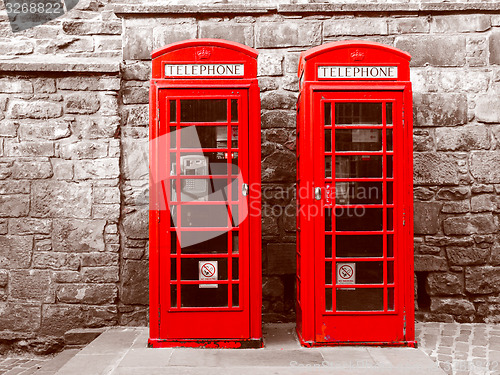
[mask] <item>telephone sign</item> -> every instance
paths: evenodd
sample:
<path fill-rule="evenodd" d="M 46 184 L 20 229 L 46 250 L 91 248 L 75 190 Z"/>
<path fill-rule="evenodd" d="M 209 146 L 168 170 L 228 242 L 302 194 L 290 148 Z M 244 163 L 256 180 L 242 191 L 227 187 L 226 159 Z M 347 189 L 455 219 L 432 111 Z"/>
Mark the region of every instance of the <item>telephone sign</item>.
<path fill-rule="evenodd" d="M 412 98 L 409 76 L 409 54 L 378 43 L 354 41 L 342 41 L 316 47 L 302 53 L 298 73 L 301 80 L 298 108 L 297 141 L 297 212 L 297 333 L 304 346 L 349 344 L 396 345 L 415 346 L 414 333 L 412 187 Z"/>
<path fill-rule="evenodd" d="M 260 103 L 257 79 L 257 51 L 237 43 L 213 39 L 199 39 L 175 43 L 153 52 L 150 104 L 150 330 L 149 345 L 155 347 L 187 346 L 192 347 L 262 347 L 261 314 L 261 264 L 260 171 Z"/>

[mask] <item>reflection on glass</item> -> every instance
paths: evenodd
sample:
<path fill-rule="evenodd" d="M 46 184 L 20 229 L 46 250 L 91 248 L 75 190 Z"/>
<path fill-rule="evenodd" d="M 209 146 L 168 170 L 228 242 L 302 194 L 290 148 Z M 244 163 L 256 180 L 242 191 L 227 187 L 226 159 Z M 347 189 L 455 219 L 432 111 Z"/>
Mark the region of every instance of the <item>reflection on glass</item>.
<path fill-rule="evenodd" d="M 382 156 L 376 155 L 350 155 L 346 156 L 335 156 L 335 174 L 336 178 L 346 178 L 357 177 L 361 178 L 366 177 L 382 177 Z"/>
<path fill-rule="evenodd" d="M 181 258 L 181 280 L 199 280 L 199 261 L 209 261 L 217 263 L 217 271 L 216 275 L 218 280 L 227 280 L 228 276 L 227 269 L 228 271 L 227 262 L 227 258 L 206 259 L 194 258 Z"/>
<path fill-rule="evenodd" d="M 176 128 L 175 126 L 171 126 L 169 132 L 170 144 L 170 148 L 175 149 L 176 147 Z"/>
<path fill-rule="evenodd" d="M 338 288 L 336 291 L 336 311 L 383 311 L 383 296 L 384 288 L 354 288 L 344 289 Z"/>
<path fill-rule="evenodd" d="M 330 288 L 326 288 L 325 291 L 325 310 L 328 311 L 332 311 L 332 289 Z"/>
<path fill-rule="evenodd" d="M 335 195 L 337 204 L 347 205 L 350 204 L 381 204 L 383 201 L 382 182 L 336 182 Z"/>
<path fill-rule="evenodd" d="M 170 301 L 171 307 L 177 307 L 177 286 L 175 285 L 171 285 L 170 288 Z"/>
<path fill-rule="evenodd" d="M 193 152 L 189 153 L 181 153 L 180 160 L 180 175 L 194 175 L 199 176 L 206 175 L 204 176 L 213 175 L 228 175 L 227 152 Z M 175 154 L 171 153 L 170 164 L 171 176 L 177 175 Z M 232 163 L 237 165 L 237 158 Z M 238 172 L 236 166 L 236 175 Z M 233 154 L 237 154 L 235 151 Z"/>
<path fill-rule="evenodd" d="M 330 285 L 332 284 L 332 262 L 325 262 L 325 284 Z"/>
<path fill-rule="evenodd" d="M 389 151 L 393 151 L 393 130 L 391 129 L 387 129 L 386 138 L 386 144 L 387 142 L 386 150 Z"/>
<path fill-rule="evenodd" d="M 233 284 L 232 287 L 232 306 L 235 307 L 239 307 L 239 284 Z"/>
<path fill-rule="evenodd" d="M 171 258 L 170 276 L 171 281 L 172 280 L 176 280 L 177 278 L 176 260 L 176 258 Z"/>
<path fill-rule="evenodd" d="M 176 102 L 177 101 L 173 100 L 169 102 L 170 104 L 170 115 L 169 122 L 175 123 L 176 121 L 177 123 L 176 108 Z"/>
<path fill-rule="evenodd" d="M 228 127 L 224 126 L 186 126 L 181 128 L 181 148 L 227 148 L 227 133 Z"/>
<path fill-rule="evenodd" d="M 383 257 L 383 235 L 336 235 L 336 257 Z"/>
<path fill-rule="evenodd" d="M 388 288 L 387 291 L 387 307 L 389 311 L 394 311 L 394 288 Z"/>
<path fill-rule="evenodd" d="M 228 236 L 227 232 L 217 231 L 183 231 L 181 235 L 181 254 L 211 254 L 228 253 Z"/>
<path fill-rule="evenodd" d="M 335 147 L 336 151 L 382 151 L 382 129 L 335 129 Z"/>
<path fill-rule="evenodd" d="M 332 236 L 330 235 L 325 235 L 325 257 L 327 258 L 331 258 L 332 256 Z"/>
<path fill-rule="evenodd" d="M 231 217 L 232 227 L 238 227 L 239 225 L 239 206 L 237 205 L 233 205 L 231 211 Z"/>
<path fill-rule="evenodd" d="M 186 205 L 181 208 L 181 227 L 227 227 L 228 221 L 228 211 L 226 205 L 204 205 L 202 206 Z"/>
<path fill-rule="evenodd" d="M 392 102 L 387 102 L 386 105 L 386 121 L 387 125 L 392 125 L 393 123 L 393 116 L 392 109 L 393 107 Z"/>
<path fill-rule="evenodd" d="M 332 176 L 332 157 L 330 156 L 325 156 L 325 178 L 331 178 Z"/>
<path fill-rule="evenodd" d="M 330 102 L 326 102 L 324 105 L 324 124 L 327 125 L 331 125 L 331 104 Z"/>
<path fill-rule="evenodd" d="M 325 152 L 331 152 L 332 150 L 331 144 L 332 146 L 332 141 L 331 137 L 332 133 L 331 129 L 325 129 Z"/>
<path fill-rule="evenodd" d="M 383 208 L 378 208 L 352 207 L 354 208 L 338 208 L 335 210 L 336 220 L 336 230 L 341 231 L 377 231 L 382 230 L 383 225 L 382 218 Z"/>
<path fill-rule="evenodd" d="M 238 122 L 238 100 L 236 99 L 231 99 L 231 122 Z"/>
<path fill-rule="evenodd" d="M 177 249 L 177 245 L 178 241 L 177 237 L 177 233 L 175 230 L 171 230 L 170 233 L 171 241 L 170 245 L 171 253 L 174 254 L 176 253 Z"/>
<path fill-rule="evenodd" d="M 227 99 L 184 99 L 180 100 L 181 122 L 227 122 Z"/>
<path fill-rule="evenodd" d="M 335 125 L 365 124 L 366 125 L 382 125 L 382 103 L 355 102 L 343 103 L 335 103 Z"/>
<path fill-rule="evenodd" d="M 181 285 L 181 307 L 228 307 L 228 284 L 216 284 L 218 288 L 200 288 L 199 285 Z"/>

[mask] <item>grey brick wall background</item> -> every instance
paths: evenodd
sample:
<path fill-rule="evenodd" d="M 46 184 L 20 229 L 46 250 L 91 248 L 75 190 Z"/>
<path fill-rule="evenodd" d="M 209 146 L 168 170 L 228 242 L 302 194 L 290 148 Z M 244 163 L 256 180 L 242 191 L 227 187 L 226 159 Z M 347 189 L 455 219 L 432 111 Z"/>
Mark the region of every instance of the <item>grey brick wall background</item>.
<path fill-rule="evenodd" d="M 412 55 L 411 71 L 414 93 L 415 268 L 418 318 L 423 320 L 500 322 L 500 241 L 498 216 L 500 209 L 500 6 L 494 2 L 375 2 L 367 4 L 270 4 L 258 1 L 197 5 L 190 1 L 168 5 L 83 0 L 69 13 L 48 23 L 13 35 L 4 9 L 0 16 L 0 343 L 45 352 L 61 346 L 61 335 L 70 328 L 115 325 L 146 325 L 148 321 L 148 84 L 151 50 L 179 40 L 210 37 L 236 41 L 258 49 L 262 110 L 263 266 L 263 309 L 265 321 L 293 320 L 295 259 L 295 218 L 291 215 L 273 216 L 270 206 L 277 205 L 287 212 L 294 213 L 295 147 L 295 102 L 298 94 L 297 65 L 300 52 L 322 43 L 347 39 L 375 40 L 404 50 Z"/>

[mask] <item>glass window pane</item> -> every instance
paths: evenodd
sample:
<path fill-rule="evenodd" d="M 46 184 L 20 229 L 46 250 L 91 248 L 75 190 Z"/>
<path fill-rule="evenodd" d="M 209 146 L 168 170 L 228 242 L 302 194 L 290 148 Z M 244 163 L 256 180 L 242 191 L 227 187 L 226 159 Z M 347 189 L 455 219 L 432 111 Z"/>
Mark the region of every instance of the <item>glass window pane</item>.
<path fill-rule="evenodd" d="M 206 175 L 228 175 L 227 152 L 203 152 L 205 153 L 196 152 L 186 153 L 181 153 L 180 160 L 180 175 L 195 175 L 199 176 Z M 177 175 L 176 163 L 175 158 L 175 154 L 171 153 L 172 156 L 170 162 L 171 166 L 170 168 L 172 177 L 173 176 Z"/>
<path fill-rule="evenodd" d="M 386 148 L 387 151 L 393 151 L 393 130 L 391 129 L 387 129 L 386 138 L 387 147 Z"/>
<path fill-rule="evenodd" d="M 336 311 L 383 311 L 383 288 L 354 288 L 344 289 L 338 288 L 336 291 Z"/>
<path fill-rule="evenodd" d="M 383 284 L 383 262 L 369 261 L 361 261 L 357 262 L 352 262 L 354 265 L 355 284 Z M 337 278 L 337 284 L 339 281 Z"/>
<path fill-rule="evenodd" d="M 351 155 L 347 156 L 336 156 L 335 159 L 336 166 L 335 167 L 335 174 L 336 178 L 345 178 L 356 177 L 360 178 L 371 177 L 382 177 L 382 156 L 374 155 Z"/>
<path fill-rule="evenodd" d="M 233 284 L 232 287 L 232 306 L 235 307 L 239 307 L 239 284 Z"/>
<path fill-rule="evenodd" d="M 177 249 L 177 241 L 178 243 L 177 233 L 175 230 L 171 230 L 173 231 L 170 231 L 171 241 L 170 245 L 171 253 L 174 254 L 176 253 Z"/>
<path fill-rule="evenodd" d="M 326 263 L 325 261 L 325 284 L 330 285 L 332 284 L 332 262 L 327 261 Z"/>
<path fill-rule="evenodd" d="M 336 257 L 383 257 L 383 235 L 336 235 Z"/>
<path fill-rule="evenodd" d="M 324 212 L 325 218 L 325 231 L 332 231 L 332 222 L 331 213 L 332 209 L 329 208 L 325 208 Z"/>
<path fill-rule="evenodd" d="M 388 181 L 387 184 L 387 204 L 393 204 L 394 200 L 393 199 L 393 183 L 392 181 Z"/>
<path fill-rule="evenodd" d="M 389 311 L 394 311 L 394 288 L 388 288 L 387 291 L 387 306 Z"/>
<path fill-rule="evenodd" d="M 335 147 L 336 151 L 382 151 L 382 129 L 335 129 Z"/>
<path fill-rule="evenodd" d="M 199 261 L 209 261 L 217 263 L 217 271 L 216 275 L 218 280 L 228 280 L 227 265 L 227 259 L 225 258 L 208 259 L 192 258 L 181 258 L 181 280 L 200 280 L 199 271 Z"/>
<path fill-rule="evenodd" d="M 231 148 L 238 148 L 238 137 L 239 127 L 237 126 L 232 126 L 231 129 Z"/>
<path fill-rule="evenodd" d="M 239 188 L 238 179 L 236 178 L 232 178 L 231 187 L 231 192 L 232 200 L 235 201 L 239 201 Z"/>
<path fill-rule="evenodd" d="M 382 182 L 337 182 L 335 190 L 336 203 L 344 205 L 351 204 L 381 204 L 383 200 L 382 188 L 383 184 Z"/>
<path fill-rule="evenodd" d="M 177 278 L 176 258 L 171 258 L 170 277 L 171 280 L 176 280 Z"/>
<path fill-rule="evenodd" d="M 331 148 L 332 143 L 332 139 L 331 137 L 332 133 L 331 129 L 325 129 L 325 152 L 331 152 L 332 150 L 332 146 Z"/>
<path fill-rule="evenodd" d="M 227 232 L 217 231 L 183 231 L 181 234 L 181 254 L 211 254 L 228 253 L 228 236 Z"/>
<path fill-rule="evenodd" d="M 232 252 L 235 253 L 239 253 L 239 232 L 237 231 L 232 231 Z"/>
<path fill-rule="evenodd" d="M 393 178 L 393 157 L 392 155 L 388 155 L 387 158 L 387 163 L 386 168 L 387 172 L 387 177 L 391 178 L 392 176 Z"/>
<path fill-rule="evenodd" d="M 332 157 L 330 156 L 325 156 L 325 178 L 332 178 Z"/>
<path fill-rule="evenodd" d="M 170 104 L 170 113 L 169 122 L 171 122 L 173 123 L 177 122 L 176 109 L 176 102 L 177 101 L 173 100 L 169 102 Z"/>
<path fill-rule="evenodd" d="M 330 235 L 325 235 L 325 257 L 327 258 L 331 258 L 332 256 L 332 236 Z"/>
<path fill-rule="evenodd" d="M 238 100 L 236 99 L 231 99 L 231 122 L 238 122 Z"/>
<path fill-rule="evenodd" d="M 387 261 L 387 283 L 389 284 L 393 284 L 394 282 L 394 263 L 393 261 L 389 261 L 388 263 Z"/>
<path fill-rule="evenodd" d="M 392 208 L 388 208 L 387 211 L 387 230 L 393 230 L 393 210 Z"/>
<path fill-rule="evenodd" d="M 228 210 L 226 205 L 220 205 L 186 206 L 181 207 L 181 227 L 227 227 L 228 221 Z"/>
<path fill-rule="evenodd" d="M 177 307 L 177 285 L 171 285 L 170 288 L 170 301 L 171 307 Z"/>
<path fill-rule="evenodd" d="M 327 125 L 331 125 L 331 104 L 330 102 L 326 102 L 324 105 L 324 124 Z"/>
<path fill-rule="evenodd" d="M 185 100 L 180 100 L 181 122 L 227 122 L 227 99 L 183 99 Z"/>
<path fill-rule="evenodd" d="M 227 134 L 228 128 L 225 126 L 187 126 L 181 127 L 181 148 L 227 148 Z"/>
<path fill-rule="evenodd" d="M 238 166 L 239 161 L 238 156 L 238 152 L 232 152 L 231 155 L 231 174 L 234 175 L 238 175 L 240 171 Z"/>
<path fill-rule="evenodd" d="M 393 239 L 393 235 L 388 235 L 387 238 L 387 257 L 393 257 L 394 255 Z"/>
<path fill-rule="evenodd" d="M 239 278 L 239 259 L 237 258 L 232 258 L 232 279 L 234 280 L 238 280 Z"/>
<path fill-rule="evenodd" d="M 382 220 L 383 212 L 383 208 L 352 207 L 354 208 L 338 208 L 335 210 L 336 220 L 336 231 L 377 231 L 382 230 L 383 224 Z"/>
<path fill-rule="evenodd" d="M 335 103 L 335 125 L 365 124 L 366 125 L 382 125 L 382 103 L 352 102 L 348 103 Z"/>
<path fill-rule="evenodd" d="M 171 149 L 175 149 L 176 147 L 176 127 L 174 126 L 170 126 L 172 127 L 169 127 L 170 147 Z"/>
<path fill-rule="evenodd" d="M 215 284 L 218 288 L 200 288 L 199 285 L 181 285 L 181 307 L 228 307 L 228 284 Z"/>
<path fill-rule="evenodd" d="M 392 102 L 387 102 L 386 105 L 386 121 L 387 125 L 392 125 L 393 123 L 393 116 L 392 109 L 393 107 Z"/>
<path fill-rule="evenodd" d="M 325 291 L 325 310 L 328 311 L 332 311 L 332 289 L 330 288 L 326 288 Z"/>
<path fill-rule="evenodd" d="M 239 226 L 239 208 L 237 205 L 233 205 L 231 209 L 231 222 L 233 227 L 235 227 Z"/>

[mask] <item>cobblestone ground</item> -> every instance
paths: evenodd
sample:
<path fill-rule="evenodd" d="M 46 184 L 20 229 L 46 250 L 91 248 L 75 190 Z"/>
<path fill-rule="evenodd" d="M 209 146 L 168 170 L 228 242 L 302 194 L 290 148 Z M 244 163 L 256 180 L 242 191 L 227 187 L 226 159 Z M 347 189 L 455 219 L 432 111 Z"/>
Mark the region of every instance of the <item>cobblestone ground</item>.
<path fill-rule="evenodd" d="M 429 323 L 416 323 L 416 334 L 419 346 L 425 352 L 448 374 L 453 375 L 485 375 L 500 374 L 500 325 L 484 324 L 472 324 L 442 323 L 433 322 Z"/>
<path fill-rule="evenodd" d="M 5 375 L 27 375 L 36 373 L 41 366 L 47 361 L 52 359 L 52 356 L 41 356 L 37 357 L 29 356 L 22 357 L 6 356 L 0 356 L 0 374 Z"/>

